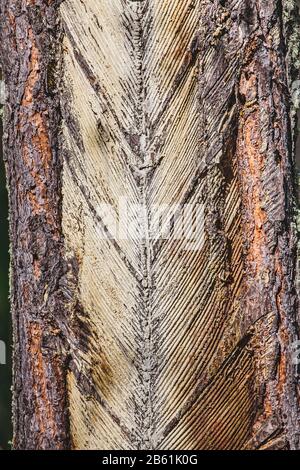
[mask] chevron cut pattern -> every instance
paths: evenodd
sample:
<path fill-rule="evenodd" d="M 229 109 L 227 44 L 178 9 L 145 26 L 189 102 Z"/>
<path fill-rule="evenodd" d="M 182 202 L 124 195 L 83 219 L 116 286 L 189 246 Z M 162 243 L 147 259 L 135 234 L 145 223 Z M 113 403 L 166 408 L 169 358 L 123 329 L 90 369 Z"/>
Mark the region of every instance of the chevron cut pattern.
<path fill-rule="evenodd" d="M 65 32 L 64 43 L 65 91 L 63 97 L 63 134 L 65 151 L 63 185 L 64 200 L 63 225 L 69 263 L 73 266 L 74 286 L 77 300 L 74 304 L 69 336 L 72 359 L 68 378 L 71 430 L 74 448 L 87 449 L 230 449 L 243 447 L 250 437 L 253 416 L 255 384 L 251 348 L 252 337 L 241 323 L 239 300 L 242 276 L 240 222 L 240 202 L 237 177 L 237 163 L 233 155 L 229 177 L 222 165 L 210 165 L 205 130 L 209 128 L 212 137 L 211 158 L 221 160 L 219 134 L 225 133 L 233 118 L 234 110 L 219 121 L 222 104 L 216 98 L 215 107 L 207 114 L 210 121 L 203 125 L 205 113 L 203 92 L 205 86 L 199 79 L 199 14 L 200 0 L 96 0 L 65 0 L 60 7 Z M 199 204 L 203 204 L 204 234 L 202 242 L 192 250 L 183 239 L 154 238 L 151 229 L 158 208 L 189 205 L 191 212 Z M 143 210 L 130 237 L 114 237 L 99 208 L 108 204 L 120 219 L 119 201 L 124 198 Z M 232 92 L 234 61 L 224 71 L 224 86 L 229 102 Z M 212 50 L 208 49 L 203 61 L 214 71 Z M 129 213 L 127 222 L 133 226 L 139 209 Z M 207 95 L 215 92 L 205 87 Z M 254 327 L 259 331 L 260 324 L 258 320 Z M 212 87 L 219 85 L 212 80 Z"/>

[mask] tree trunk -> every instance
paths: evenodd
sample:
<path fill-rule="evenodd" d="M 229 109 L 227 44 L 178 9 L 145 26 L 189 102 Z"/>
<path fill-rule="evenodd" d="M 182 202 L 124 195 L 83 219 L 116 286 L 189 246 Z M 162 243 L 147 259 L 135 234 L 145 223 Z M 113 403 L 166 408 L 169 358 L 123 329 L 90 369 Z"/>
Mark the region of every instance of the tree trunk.
<path fill-rule="evenodd" d="M 10 195 L 11 275 L 11 296 L 14 333 L 14 448 L 21 449 L 299 449 L 299 397 L 296 353 L 299 330 L 295 284 L 296 240 L 294 226 L 295 188 L 293 175 L 295 110 L 291 103 L 297 53 L 294 1 L 269 0 L 143 0 L 1 0 L 2 59 L 6 88 L 5 129 L 5 154 Z M 199 214 L 203 215 L 203 237 L 189 236 Z M 158 231 L 158 213 L 171 227 L 167 235 Z"/>

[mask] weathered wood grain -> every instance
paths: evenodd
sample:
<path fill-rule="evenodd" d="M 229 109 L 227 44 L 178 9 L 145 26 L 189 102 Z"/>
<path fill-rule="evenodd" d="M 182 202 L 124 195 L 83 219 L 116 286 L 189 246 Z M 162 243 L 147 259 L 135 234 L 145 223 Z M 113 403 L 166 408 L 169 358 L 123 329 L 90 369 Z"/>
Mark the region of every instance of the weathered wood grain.
<path fill-rule="evenodd" d="M 291 26 L 295 17 L 294 1 L 123 0 L 66 0 L 59 2 L 11 0 L 2 5 L 4 70 L 7 84 L 6 127 L 6 153 L 11 204 L 12 284 L 15 343 L 15 448 L 136 449 L 299 449 L 299 398 L 297 369 L 293 361 L 293 343 L 298 340 L 299 322 L 295 283 L 295 259 L 293 159 L 295 121 L 290 99 L 296 72 Z M 185 238 L 154 240 L 151 228 L 159 207 L 176 205 L 204 206 L 204 240 L 191 250 Z M 116 210 L 125 196 L 132 205 L 144 204 L 146 209 L 131 237 L 113 238 L 99 210 L 104 202 Z"/>

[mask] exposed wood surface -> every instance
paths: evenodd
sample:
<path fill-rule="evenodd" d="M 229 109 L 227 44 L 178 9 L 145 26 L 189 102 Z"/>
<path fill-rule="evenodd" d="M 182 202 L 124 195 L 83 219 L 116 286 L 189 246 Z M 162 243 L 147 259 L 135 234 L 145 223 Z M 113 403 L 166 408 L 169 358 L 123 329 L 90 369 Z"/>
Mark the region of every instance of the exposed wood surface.
<path fill-rule="evenodd" d="M 6 117 L 6 151 L 11 205 L 12 287 L 15 340 L 15 448 L 138 449 L 299 449 L 299 400 L 292 344 L 297 340 L 299 331 L 295 285 L 295 258 L 293 164 L 293 124 L 290 96 L 294 70 L 288 61 L 289 20 L 294 13 L 290 2 L 271 1 L 145 0 L 66 0 L 59 2 L 10 0 L 1 6 L 5 21 L 3 34 L 7 96 Z M 185 239 L 154 240 L 150 231 L 157 207 L 178 204 L 204 207 L 204 241 L 190 250 Z M 131 239 L 103 239 L 108 232 L 98 207 L 105 202 L 117 211 L 122 197 L 137 205 L 142 203 L 147 209 Z"/>

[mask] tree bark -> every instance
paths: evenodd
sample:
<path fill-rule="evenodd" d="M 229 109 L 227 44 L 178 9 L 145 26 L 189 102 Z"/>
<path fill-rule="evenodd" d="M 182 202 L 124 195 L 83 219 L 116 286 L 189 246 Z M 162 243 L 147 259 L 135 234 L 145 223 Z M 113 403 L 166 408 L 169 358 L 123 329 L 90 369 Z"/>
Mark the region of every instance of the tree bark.
<path fill-rule="evenodd" d="M 295 107 L 291 98 L 296 76 L 296 3 L 292 1 L 147 0 L 141 1 L 119 0 L 1 0 L 1 57 L 6 89 L 4 146 L 10 195 L 11 297 L 14 332 L 14 448 L 19 449 L 299 449 L 299 380 L 294 347 L 299 339 L 299 322 L 295 275 L 296 254 L 294 164 L 295 142 Z M 204 209 L 204 241 L 192 249 L 182 238 L 153 238 L 151 228 L 158 207 L 188 207 L 193 217 L 200 204 Z M 144 206 L 141 218 L 133 210 L 125 228 L 139 222 L 130 237 L 114 237 L 99 208 L 106 203 L 117 213 L 124 196 L 132 206 Z"/>

